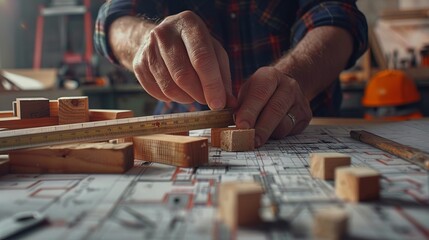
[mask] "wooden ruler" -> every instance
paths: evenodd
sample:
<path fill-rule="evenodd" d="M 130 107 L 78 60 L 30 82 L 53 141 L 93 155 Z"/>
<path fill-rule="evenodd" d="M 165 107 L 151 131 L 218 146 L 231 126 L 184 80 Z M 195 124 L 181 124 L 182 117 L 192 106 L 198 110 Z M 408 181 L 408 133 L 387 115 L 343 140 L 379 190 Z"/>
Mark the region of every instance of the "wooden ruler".
<path fill-rule="evenodd" d="M 429 154 L 418 149 L 407 146 L 366 131 L 361 130 L 359 131 L 351 131 L 350 136 L 354 139 L 370 145 L 385 151 L 419 166 L 424 169 L 429 170 Z"/>
<path fill-rule="evenodd" d="M 185 113 L 169 114 L 144 117 L 129 118 L 123 119 L 62 125 L 15 130 L 3 131 L 0 132 L 0 152 L 36 147 L 62 144 L 66 143 L 100 141 L 118 138 L 150 134 L 179 132 L 199 129 L 221 127 L 226 127 L 234 124 L 232 109 L 226 109 L 217 111 L 206 111 Z"/>

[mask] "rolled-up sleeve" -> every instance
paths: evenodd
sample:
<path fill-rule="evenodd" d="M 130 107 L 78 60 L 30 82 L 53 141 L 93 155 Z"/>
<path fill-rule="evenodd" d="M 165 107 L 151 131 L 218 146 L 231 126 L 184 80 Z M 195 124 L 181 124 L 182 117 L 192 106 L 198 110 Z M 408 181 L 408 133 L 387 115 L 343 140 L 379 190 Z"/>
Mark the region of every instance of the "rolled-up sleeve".
<path fill-rule="evenodd" d="M 317 27 L 324 26 L 335 26 L 340 27 L 348 31 L 353 36 L 353 52 L 346 67 L 348 68 L 354 65 L 356 60 L 365 52 L 368 46 L 368 28 L 365 16 L 357 8 L 355 1 L 348 0 L 338 1 L 328 1 L 320 2 L 322 1 L 300 0 L 300 9 L 298 12 L 298 19 L 292 30 L 292 41 L 295 46 L 306 34 L 306 33 Z"/>
<path fill-rule="evenodd" d="M 108 41 L 109 28 L 112 22 L 120 17 L 125 16 L 143 16 L 148 19 L 152 19 L 156 20 L 160 14 L 161 5 L 159 2 L 161 1 L 151 0 L 144 1 L 128 0 L 110 0 L 103 4 L 99 10 L 95 26 L 94 37 L 94 43 L 96 51 L 100 54 L 105 57 L 111 62 L 115 64 L 119 64 L 115 57 L 112 51 Z"/>

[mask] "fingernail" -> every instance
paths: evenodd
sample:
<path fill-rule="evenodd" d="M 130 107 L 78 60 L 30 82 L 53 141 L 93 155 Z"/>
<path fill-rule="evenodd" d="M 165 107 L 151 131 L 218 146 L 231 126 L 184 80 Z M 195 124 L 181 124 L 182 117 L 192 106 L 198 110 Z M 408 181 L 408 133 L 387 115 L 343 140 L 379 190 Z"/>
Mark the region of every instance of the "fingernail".
<path fill-rule="evenodd" d="M 213 100 L 210 104 L 210 108 L 213 110 L 219 110 L 223 108 L 224 107 L 224 103 L 221 100 L 217 99 L 215 100 Z"/>
<path fill-rule="evenodd" d="M 242 121 L 238 124 L 237 125 L 238 127 L 244 129 L 249 129 L 250 128 L 250 124 L 246 121 Z"/>
<path fill-rule="evenodd" d="M 261 144 L 261 140 L 259 136 L 255 136 L 255 147 L 259 147 Z"/>

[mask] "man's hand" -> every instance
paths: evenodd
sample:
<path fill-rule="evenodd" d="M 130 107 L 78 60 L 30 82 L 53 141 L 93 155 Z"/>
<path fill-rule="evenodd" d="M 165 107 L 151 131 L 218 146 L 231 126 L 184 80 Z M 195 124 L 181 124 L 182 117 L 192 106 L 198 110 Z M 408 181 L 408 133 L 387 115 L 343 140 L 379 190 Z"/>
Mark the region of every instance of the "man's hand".
<path fill-rule="evenodd" d="M 255 145 L 258 147 L 265 143 L 270 136 L 277 139 L 290 135 L 301 133 L 308 125 L 312 117 L 312 113 L 308 101 L 305 97 L 297 81 L 289 76 L 282 73 L 273 67 L 262 67 L 255 72 L 240 89 L 238 100 L 239 107 L 236 112 L 236 125 L 240 128 L 255 128 L 256 132 L 255 141 Z"/>
<path fill-rule="evenodd" d="M 132 69 L 144 89 L 155 98 L 168 102 L 173 101 L 181 103 L 190 103 L 196 101 L 202 104 L 207 104 L 212 110 L 221 109 L 228 105 L 227 101 L 235 101 L 232 93 L 229 60 L 226 52 L 218 41 L 212 37 L 203 21 L 193 12 L 187 11 L 175 15 L 169 16 L 147 33 L 132 61 Z"/>

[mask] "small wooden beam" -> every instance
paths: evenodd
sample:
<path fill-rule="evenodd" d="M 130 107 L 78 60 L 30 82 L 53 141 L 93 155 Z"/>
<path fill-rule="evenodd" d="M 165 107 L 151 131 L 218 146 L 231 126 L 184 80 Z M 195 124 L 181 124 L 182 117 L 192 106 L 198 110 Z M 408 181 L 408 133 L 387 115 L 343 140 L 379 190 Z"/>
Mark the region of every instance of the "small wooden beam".
<path fill-rule="evenodd" d="M 220 148 L 221 146 L 221 132 L 225 130 L 231 130 L 238 129 L 235 127 L 229 127 L 225 128 L 212 128 L 211 131 L 211 143 L 210 143 L 212 147 L 216 147 Z"/>
<path fill-rule="evenodd" d="M 64 97 L 58 98 L 59 106 L 59 110 L 58 114 L 59 120 L 59 124 L 70 124 L 75 123 L 88 122 L 89 120 L 88 97 L 84 96 L 80 96 L 76 97 Z"/>
<path fill-rule="evenodd" d="M 313 232 L 315 239 L 324 239 L 337 240 L 344 239 L 347 233 L 348 229 L 348 216 L 347 212 L 343 209 L 336 207 L 330 207 L 325 209 L 319 210 L 315 214 L 313 226 Z"/>
<path fill-rule="evenodd" d="M 221 149 L 227 151 L 249 151 L 254 150 L 255 129 L 237 129 L 233 130 L 225 130 L 221 132 Z"/>
<path fill-rule="evenodd" d="M 208 163 L 208 142 L 207 138 L 185 136 L 181 136 L 165 134 L 157 134 L 153 135 L 133 137 L 135 158 L 141 160 L 165 164 L 182 167 L 194 167 L 206 164 Z"/>
<path fill-rule="evenodd" d="M 326 153 L 314 153 L 310 154 L 310 171 L 313 177 L 326 180 L 333 180 L 335 176 L 335 168 L 343 166 L 350 166 L 351 160 L 350 156 L 341 153 L 331 152 Z"/>
<path fill-rule="evenodd" d="M 14 117 L 14 112 L 12 111 L 0 111 L 0 118 L 3 118 Z"/>
<path fill-rule="evenodd" d="M 134 163 L 133 148 L 132 143 L 113 144 L 105 142 L 99 143 L 84 143 L 63 145 L 22 150 L 9 153 L 10 163 L 10 172 L 13 173 L 123 173 L 132 167 Z"/>
<path fill-rule="evenodd" d="M 0 118 L 0 128 L 4 128 L 12 130 L 15 129 L 29 128 L 36 127 L 50 126 L 54 125 L 58 125 L 58 117 L 37 118 L 31 119 L 20 119 L 17 117 L 12 117 L 8 118 Z"/>
<path fill-rule="evenodd" d="M 90 109 L 89 112 L 89 120 L 92 121 L 97 121 L 110 120 L 128 118 L 135 116 L 131 110 L 113 110 L 95 109 Z"/>
<path fill-rule="evenodd" d="M 51 100 L 49 101 L 50 115 L 52 117 L 58 117 L 59 108 L 59 104 L 58 100 Z"/>
<path fill-rule="evenodd" d="M 348 201 L 357 202 L 368 200 L 374 200 L 379 198 L 380 186 L 380 175 L 377 171 L 370 168 L 360 167 L 340 167 L 336 169 L 335 174 L 336 175 L 335 188 L 336 195 L 341 199 Z"/>
<path fill-rule="evenodd" d="M 235 229 L 239 226 L 249 226 L 258 224 L 261 221 L 259 213 L 261 205 L 261 200 L 263 189 L 261 185 L 255 182 L 228 182 L 219 184 L 218 204 L 219 218 L 231 229 Z"/>
<path fill-rule="evenodd" d="M 27 119 L 42 118 L 49 117 L 50 115 L 49 110 L 49 100 L 45 98 L 17 98 L 16 101 L 16 110 L 17 116 L 21 119 Z"/>

